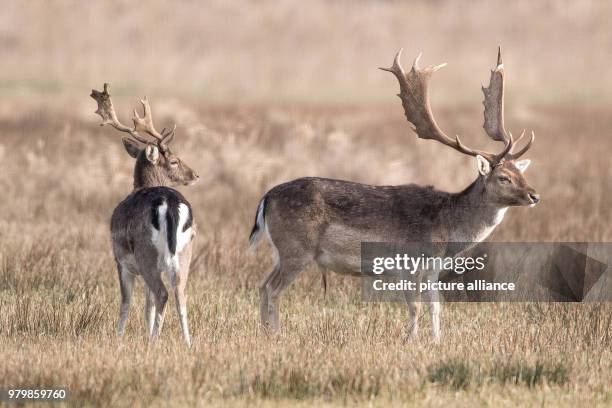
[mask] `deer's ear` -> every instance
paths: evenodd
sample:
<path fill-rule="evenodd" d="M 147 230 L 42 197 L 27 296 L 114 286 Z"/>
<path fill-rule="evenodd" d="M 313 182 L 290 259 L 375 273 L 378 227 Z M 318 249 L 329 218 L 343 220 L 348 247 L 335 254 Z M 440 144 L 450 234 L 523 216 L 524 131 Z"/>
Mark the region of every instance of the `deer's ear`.
<path fill-rule="evenodd" d="M 128 138 L 122 138 L 122 141 L 125 148 L 128 153 L 131 157 L 136 158 L 140 152 L 142 150 L 141 149 L 137 142 L 132 140 Z"/>
<path fill-rule="evenodd" d="M 153 145 L 149 144 L 148 144 L 145 149 L 145 155 L 148 161 L 152 163 L 153 164 L 157 164 L 157 163 L 159 159 L 159 151 L 157 147 Z"/>
<path fill-rule="evenodd" d="M 491 171 L 491 166 L 488 160 L 481 156 L 482 155 L 476 155 L 478 170 L 481 175 L 488 175 Z"/>
<path fill-rule="evenodd" d="M 528 168 L 531 162 L 531 160 L 527 159 L 523 160 L 521 160 L 517 162 L 515 162 L 515 165 L 519 170 L 522 173 Z"/>

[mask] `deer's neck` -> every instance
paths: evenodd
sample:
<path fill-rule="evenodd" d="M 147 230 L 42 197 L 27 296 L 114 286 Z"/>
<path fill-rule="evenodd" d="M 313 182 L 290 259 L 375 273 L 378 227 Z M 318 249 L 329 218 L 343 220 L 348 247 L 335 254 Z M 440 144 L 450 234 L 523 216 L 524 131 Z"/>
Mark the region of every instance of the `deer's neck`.
<path fill-rule="evenodd" d="M 503 219 L 507 209 L 508 208 L 492 202 L 486 191 L 484 179 L 479 176 L 473 183 L 464 190 L 451 196 L 449 211 L 449 219 L 452 224 L 450 227 L 450 237 L 449 241 L 458 242 L 479 242 L 487 238 L 488 236 Z"/>
<path fill-rule="evenodd" d="M 141 155 L 137 158 L 134 170 L 133 184 L 134 190 L 144 188 L 162 186 L 169 186 L 168 179 L 159 169 L 145 158 Z"/>

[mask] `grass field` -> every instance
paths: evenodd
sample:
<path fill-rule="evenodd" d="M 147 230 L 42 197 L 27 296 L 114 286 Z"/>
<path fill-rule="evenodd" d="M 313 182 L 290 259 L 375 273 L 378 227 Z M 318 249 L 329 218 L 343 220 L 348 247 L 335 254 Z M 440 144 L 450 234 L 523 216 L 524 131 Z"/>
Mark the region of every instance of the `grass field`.
<path fill-rule="evenodd" d="M 132 159 L 123 151 L 117 133 L 97 126 L 97 117 L 84 118 L 31 111 L 1 119 L 3 171 L 0 180 L 5 199 L 0 226 L 0 386 L 65 386 L 74 405 L 222 405 L 347 404 L 388 405 L 603 406 L 611 404 L 612 363 L 611 308 L 609 304 L 449 304 L 443 311 L 443 343 L 432 345 L 426 316 L 418 340 L 404 341 L 407 312 L 402 304 L 367 304 L 360 302 L 358 281 L 331 275 L 331 287 L 324 299 L 319 274 L 309 270 L 287 291 L 281 302 L 283 329 L 271 338 L 259 331 L 258 284 L 272 266 L 267 245 L 248 251 L 247 238 L 258 200 L 265 190 L 279 182 L 306 174 L 385 184 L 413 181 L 455 190 L 463 187 L 476 173 L 474 161 L 430 142 L 415 140 L 396 105 L 361 108 L 197 108 L 186 104 L 175 108 L 175 117 L 159 116 L 159 122 L 180 121 L 176 144 L 183 158 L 203 175 L 201 183 L 183 190 L 193 205 L 199 229 L 188 292 L 194 346 L 190 351 L 183 346 L 173 305 L 169 307 L 160 345 L 149 349 L 144 336 L 142 282 L 138 287 L 124 343 L 119 344 L 115 333 L 119 292 L 110 246 L 108 221 L 114 205 L 130 191 Z M 531 118 L 520 124 L 535 128 L 539 136 L 529 155 L 534 161 L 528 178 L 544 199 L 536 209 L 512 209 L 490 239 L 503 241 L 612 240 L 610 151 L 612 140 L 599 130 L 612 125 L 604 110 L 567 111 L 533 107 Z M 477 107 L 439 112 L 444 126 L 465 135 L 478 129 L 464 118 L 479 117 Z M 486 144 L 484 135 L 465 136 L 476 145 Z M 126 99 L 115 102 L 121 112 L 130 111 Z M 153 101 L 154 110 L 169 111 L 163 101 Z M 519 123 L 517 116 L 509 113 L 507 123 Z"/>
<path fill-rule="evenodd" d="M 0 189 L 3 199 L 0 215 L 0 387 L 67 387 L 71 406 L 503 406 L 612 406 L 612 304 L 447 304 L 442 310 L 442 344 L 432 344 L 426 315 L 417 339 L 406 341 L 407 310 L 403 304 L 369 304 L 361 301 L 359 281 L 331 274 L 326 297 L 317 270 L 306 270 L 281 298 L 281 332 L 266 337 L 259 328 L 258 285 L 272 267 L 267 243 L 249 251 L 248 238 L 259 199 L 271 186 L 302 176 L 321 176 L 374 184 L 427 183 L 452 192 L 464 188 L 477 174 L 475 161 L 433 142 L 415 139 L 402 113 L 394 77 L 375 68 L 390 65 L 395 50 L 404 46 L 405 66 L 421 50 L 424 64 L 449 63 L 432 81 L 432 104 L 441 127 L 474 148 L 497 148 L 483 134 L 480 85 L 487 80 L 498 44 L 503 46 L 507 76 L 506 125 L 516 135 L 524 128 L 536 130 L 536 140 L 527 157 L 533 160 L 526 177 L 543 198 L 538 207 L 510 209 L 490 241 L 612 241 L 612 83 L 609 66 L 611 4 L 593 1 L 490 2 L 414 1 L 261 1 L 242 4 L 223 0 L 137 3 L 119 0 L 106 2 L 42 1 L 5 1 L 0 14 Z M 89 89 L 102 87 L 108 81 L 119 116 L 125 123 L 139 96 L 149 96 L 159 126 L 177 122 L 176 150 L 202 177 L 198 184 L 181 190 L 192 204 L 199 228 L 187 291 L 193 348 L 184 347 L 173 302 L 169 303 L 160 344 L 149 348 L 144 334 L 142 284 L 139 280 L 124 342 L 116 337 L 120 290 L 110 245 L 109 222 L 113 207 L 131 191 L 133 160 L 125 153 L 117 133 L 101 127 Z"/>

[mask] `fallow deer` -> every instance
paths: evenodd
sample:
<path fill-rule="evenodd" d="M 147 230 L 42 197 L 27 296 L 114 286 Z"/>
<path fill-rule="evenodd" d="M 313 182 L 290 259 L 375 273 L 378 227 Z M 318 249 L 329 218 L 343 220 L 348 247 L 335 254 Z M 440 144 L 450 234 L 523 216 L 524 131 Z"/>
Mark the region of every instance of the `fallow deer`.
<path fill-rule="evenodd" d="M 190 347 L 191 341 L 188 325 L 185 289 L 188 277 L 196 226 L 190 204 L 173 186 L 193 184 L 199 178 L 198 174 L 184 163 L 169 147 L 174 138 L 176 126 L 171 130 L 159 132 L 154 128 L 150 105 L 146 98 L 140 101 L 145 112 L 142 118 L 134 110 L 133 129 L 119 122 L 108 92 L 108 84 L 104 84 L 104 91 L 92 90 L 91 97 L 97 101 L 98 107 L 96 113 L 103 118 L 102 125 L 109 124 L 119 131 L 130 135 L 122 139 L 126 152 L 136 160 L 133 176 L 133 191 L 115 208 L 111 220 L 112 245 L 120 282 L 121 298 L 118 327 L 119 337 L 123 336 L 130 306 L 135 278 L 139 274 L 145 281 L 145 320 L 149 339 L 155 341 L 161 333 L 168 293 L 161 276 L 165 272 L 173 289 L 184 340 Z M 153 139 L 145 138 L 144 134 L 149 135 Z"/>
<path fill-rule="evenodd" d="M 524 134 L 516 142 L 504 126 L 504 68 L 499 51 L 496 68 L 492 69 L 489 86 L 484 89 L 484 130 L 491 139 L 505 143 L 503 149 L 497 154 L 468 148 L 457 138 L 451 139 L 437 125 L 431 110 L 428 95 L 428 85 L 431 75 L 446 64 L 424 68 L 418 66 L 418 56 L 407 75 L 400 64 L 401 49 L 397 54 L 391 68 L 380 68 L 394 74 L 399 81 L 401 101 L 407 118 L 419 138 L 435 140 L 462 153 L 476 158 L 478 177 L 462 192 L 452 193 L 412 184 L 395 186 L 375 186 L 322 178 L 302 178 L 278 185 L 267 192 L 260 201 L 250 239 L 252 246 L 264 231 L 274 252 L 275 265 L 260 287 L 260 315 L 265 331 L 279 329 L 278 300 L 281 293 L 307 265 L 313 262 L 317 264 L 325 276 L 327 270 L 363 277 L 360 261 L 360 243 L 365 242 L 395 242 L 399 243 L 434 242 L 440 253 L 454 255 L 485 239 L 502 220 L 509 206 L 533 206 L 541 200 L 522 174 L 530 164 L 529 160 L 516 160 L 530 148 L 535 136 L 533 132 L 529 141 L 519 151 L 512 151 Z M 426 299 L 432 320 L 433 341 L 440 341 L 440 307 L 436 291 Z M 415 299 L 407 298 L 410 317 L 409 336 L 416 334 L 420 307 L 420 295 Z"/>

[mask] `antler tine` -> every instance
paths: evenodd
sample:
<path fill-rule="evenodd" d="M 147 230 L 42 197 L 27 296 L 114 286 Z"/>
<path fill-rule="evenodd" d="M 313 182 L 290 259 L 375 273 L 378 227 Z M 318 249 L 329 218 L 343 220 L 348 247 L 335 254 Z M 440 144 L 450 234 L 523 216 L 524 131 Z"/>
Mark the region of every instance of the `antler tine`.
<path fill-rule="evenodd" d="M 156 139 L 160 142 L 162 142 L 164 138 L 164 135 L 160 134 L 155 128 L 153 124 L 152 114 L 150 105 L 146 97 L 140 100 L 143 107 L 144 112 L 143 117 L 139 117 L 137 110 L 134 110 L 134 115 L 133 119 L 135 130 L 139 131 L 143 131 Z"/>
<path fill-rule="evenodd" d="M 522 131 L 520 136 L 519 137 L 519 138 L 514 141 L 515 145 L 517 145 L 524 137 L 525 133 L 525 129 L 522 130 L 524 131 Z M 509 132 L 510 134 L 512 133 L 510 132 Z"/>
<path fill-rule="evenodd" d="M 122 124 L 118 119 L 111 100 L 109 92 L 109 83 L 104 83 L 103 92 L 93 89 L 90 95 L 98 103 L 98 109 L 94 112 L 102 118 L 101 126 L 109 124 L 119 131 L 128 133 L 136 140 L 145 144 L 149 143 L 149 141 L 141 137 L 136 130 Z"/>
<path fill-rule="evenodd" d="M 390 68 L 380 67 L 378 68 L 381 70 L 387 71 L 393 73 L 398 79 L 405 77 L 405 73 L 401 65 L 400 60 L 401 54 L 404 48 L 400 48 L 397 52 L 394 58 L 393 64 Z M 415 64 L 416 64 L 419 57 L 417 57 L 416 61 L 415 59 Z M 400 79 L 400 86 L 402 85 Z"/>
<path fill-rule="evenodd" d="M 522 155 L 528 151 L 535 139 L 535 134 L 532 130 L 531 135 L 529 140 L 522 149 L 515 153 L 510 152 L 507 157 L 512 160 L 515 160 L 522 156 Z M 521 136 L 517 141 L 515 144 L 519 144 L 518 143 L 522 138 L 525 132 L 523 131 L 522 135 Z"/>
<path fill-rule="evenodd" d="M 164 135 L 162 140 L 162 144 L 165 146 L 169 145 L 173 140 L 175 135 L 176 128 L 177 128 L 176 124 L 174 124 L 172 129 L 171 129 L 166 132 L 165 133 L 165 128 L 162 132 L 162 135 Z"/>
<path fill-rule="evenodd" d="M 508 133 L 508 138 L 505 145 L 504 150 L 498 154 L 494 155 L 493 156 L 493 160 L 489 162 L 495 164 L 493 165 L 500 163 L 504 158 L 508 156 L 508 155 L 511 151 L 513 149 L 514 143 L 513 137 L 511 133 Z"/>
<path fill-rule="evenodd" d="M 493 164 L 497 163 L 501 160 L 498 156 L 491 153 L 471 149 L 461 143 L 458 136 L 454 140 L 446 135 L 438 126 L 432 113 L 429 100 L 428 87 L 429 80 L 433 72 L 435 72 L 446 65 L 445 63 L 435 66 L 426 67 L 421 69 L 418 64 L 420 55 L 416 58 L 411 70 L 407 75 L 401 67 L 400 59 L 402 50 L 400 49 L 396 55 L 393 64 L 391 68 L 379 68 L 393 73 L 399 81 L 400 87 L 400 93 L 398 95 L 402 101 L 406 118 L 414 126 L 414 130 L 419 138 L 426 139 L 433 139 L 458 151 L 471 156 L 481 155 Z M 503 153 L 506 154 L 511 146 L 507 146 Z"/>

